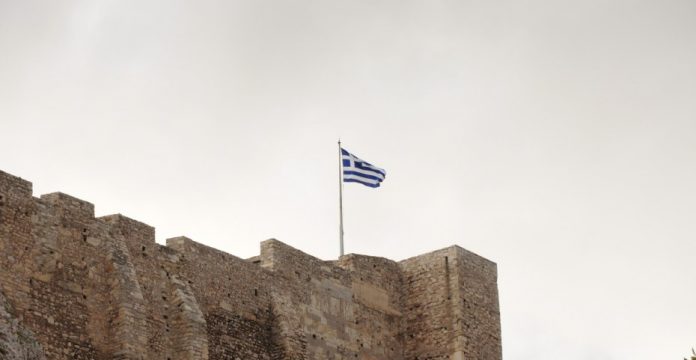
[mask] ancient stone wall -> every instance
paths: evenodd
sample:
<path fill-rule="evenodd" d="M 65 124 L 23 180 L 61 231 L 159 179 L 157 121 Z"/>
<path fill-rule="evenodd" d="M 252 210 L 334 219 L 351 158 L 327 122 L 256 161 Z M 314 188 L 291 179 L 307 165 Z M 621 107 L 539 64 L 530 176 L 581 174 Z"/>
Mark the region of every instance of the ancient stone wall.
<path fill-rule="evenodd" d="M 36 339 L 33 351 L 49 359 L 257 359 L 261 360 L 300 359 L 467 359 L 498 360 L 502 358 L 495 264 L 456 246 L 398 262 L 376 257 L 350 254 L 335 261 L 322 261 L 274 239 L 262 242 L 259 256 L 245 260 L 182 237 L 167 239 L 167 247 L 155 243 L 155 228 L 119 214 L 95 218 L 93 204 L 59 193 L 33 197 L 31 183 L 0 171 L 0 297 L 12 311 L 12 326 Z M 5 336 L 0 325 L 0 338 Z"/>
<path fill-rule="evenodd" d="M 45 360 L 44 352 L 33 333 L 23 327 L 13 314 L 13 310 L 2 294 L 0 292 L 0 359 L 9 360 Z"/>
<path fill-rule="evenodd" d="M 404 275 L 404 317 L 406 337 L 404 352 L 406 359 L 501 359 L 502 355 L 497 287 L 497 270 L 495 264 L 479 256 L 456 246 L 440 250 L 402 261 L 400 265 Z"/>
<path fill-rule="evenodd" d="M 167 245 L 179 253 L 181 266 L 180 275 L 187 280 L 205 317 L 209 354 L 211 359 L 233 359 L 237 356 L 241 359 L 281 359 L 273 334 L 275 324 L 271 304 L 270 284 L 272 280 L 269 273 L 252 262 L 244 260 L 223 252 L 195 242 L 185 237 L 167 239 Z"/>
<path fill-rule="evenodd" d="M 394 262 L 384 259 L 352 255 L 344 257 L 338 262 L 321 261 L 274 239 L 262 243 L 260 259 L 260 266 L 273 272 L 272 290 L 272 304 L 278 315 L 277 320 L 287 359 L 401 359 L 399 298 L 400 278 L 398 272 L 385 276 L 386 271 L 397 269 Z"/>

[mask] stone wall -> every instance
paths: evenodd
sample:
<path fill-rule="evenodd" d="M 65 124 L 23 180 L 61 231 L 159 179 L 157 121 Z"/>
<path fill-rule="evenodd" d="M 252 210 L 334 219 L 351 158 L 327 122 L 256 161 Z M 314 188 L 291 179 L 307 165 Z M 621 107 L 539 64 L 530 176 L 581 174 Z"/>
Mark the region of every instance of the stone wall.
<path fill-rule="evenodd" d="M 402 261 L 351 254 L 334 261 L 322 261 L 274 239 L 262 242 L 259 256 L 245 260 L 182 237 L 167 239 L 167 247 L 155 243 L 155 228 L 119 214 L 95 218 L 93 204 L 59 193 L 33 197 L 31 183 L 0 171 L 0 298 L 12 311 L 12 326 L 36 339 L 33 351 L 48 359 L 254 359 L 265 360 L 288 359 L 467 359 L 498 360 L 502 358 L 495 264 L 456 246 Z M 10 336 L 3 333 L 0 318 L 0 344 Z"/>
<path fill-rule="evenodd" d="M 400 263 L 404 278 L 404 318 L 406 337 L 404 352 L 406 359 L 502 359 L 497 286 L 497 270 L 495 264 L 479 256 L 456 246 L 448 248 L 405 260 Z"/>
<path fill-rule="evenodd" d="M 33 333 L 23 327 L 13 314 L 12 309 L 0 291 L 0 359 L 9 360 L 45 360 L 45 356 L 41 347 Z"/>
<path fill-rule="evenodd" d="M 237 356 L 241 359 L 281 359 L 273 336 L 274 322 L 274 315 L 271 308 L 270 275 L 256 264 L 195 242 L 185 237 L 167 239 L 167 245 L 181 254 L 180 276 L 186 279 L 205 317 L 209 355 L 211 359 L 233 359 Z"/>

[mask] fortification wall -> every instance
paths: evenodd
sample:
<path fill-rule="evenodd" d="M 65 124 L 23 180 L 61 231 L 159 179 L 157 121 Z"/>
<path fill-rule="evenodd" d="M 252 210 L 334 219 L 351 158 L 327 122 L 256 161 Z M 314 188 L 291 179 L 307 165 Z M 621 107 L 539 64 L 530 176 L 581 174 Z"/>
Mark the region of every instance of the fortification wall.
<path fill-rule="evenodd" d="M 390 260 L 352 255 L 344 257 L 338 262 L 323 261 L 275 240 L 268 240 L 261 244 L 260 266 L 273 272 L 275 280 L 271 282 L 273 307 L 278 315 L 278 324 L 283 345 L 287 352 L 287 359 L 402 359 L 399 339 L 400 323 L 399 303 L 400 299 L 400 278 L 397 272 L 388 276 L 379 274 L 396 268 L 396 264 Z"/>
<path fill-rule="evenodd" d="M 253 263 L 193 241 L 184 237 L 167 239 L 167 245 L 179 253 L 181 266 L 179 274 L 187 280 L 204 314 L 210 358 L 215 359 L 261 359 L 266 360 L 283 358 L 274 333 L 275 327 L 275 317 L 271 306 L 271 292 L 270 287 L 273 280 L 268 272 Z"/>
<path fill-rule="evenodd" d="M 95 218 L 93 204 L 59 193 L 33 197 L 31 183 L 0 171 L 0 296 L 4 295 L 18 325 L 34 335 L 46 359 L 257 359 L 261 360 L 292 359 L 501 359 L 500 330 L 495 264 L 456 246 L 399 262 L 377 257 L 350 254 L 335 261 L 322 261 L 274 239 L 262 242 L 259 256 L 245 260 L 182 237 L 167 239 L 167 247 L 155 243 L 155 228 L 119 214 Z"/>
<path fill-rule="evenodd" d="M 404 317 L 406 337 L 404 352 L 406 359 L 502 359 L 497 286 L 497 269 L 496 264 L 457 246 L 446 248 L 399 262 L 404 275 Z"/>
<path fill-rule="evenodd" d="M 7 360 L 45 360 L 45 356 L 43 350 L 33 334 L 21 325 L 13 314 L 13 310 L 0 291 L 0 359 Z"/>
<path fill-rule="evenodd" d="M 110 226 L 111 232 L 125 248 L 130 260 L 129 265 L 133 267 L 128 273 L 134 273 L 134 280 L 137 284 L 142 298 L 140 305 L 143 315 L 140 320 L 143 331 L 139 334 L 146 339 L 143 352 L 147 354 L 146 359 L 200 359 L 207 351 L 207 342 L 205 320 L 187 280 L 181 273 L 182 264 L 179 253 L 173 249 L 155 243 L 155 229 L 147 225 L 121 215 L 113 215 L 99 218 Z"/>

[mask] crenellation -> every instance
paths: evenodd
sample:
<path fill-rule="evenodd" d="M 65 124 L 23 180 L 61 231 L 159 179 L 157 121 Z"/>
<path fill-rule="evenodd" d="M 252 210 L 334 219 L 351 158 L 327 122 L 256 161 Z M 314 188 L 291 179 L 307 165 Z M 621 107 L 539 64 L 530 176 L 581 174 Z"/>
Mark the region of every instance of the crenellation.
<path fill-rule="evenodd" d="M 0 170 L 0 195 L 3 195 L 0 199 L 4 202 L 19 199 L 30 199 L 33 194 L 33 185 L 31 182 Z"/>
<path fill-rule="evenodd" d="M 13 310 L 14 332 L 21 327 L 36 340 L 37 359 L 121 359 L 125 360 L 224 359 L 364 359 L 368 360 L 457 359 L 501 360 L 501 347 L 496 264 L 456 246 L 397 262 L 384 258 L 351 254 L 332 261 L 321 260 L 272 238 L 261 243 L 259 255 L 245 260 L 184 237 L 168 238 L 166 247 L 155 242 L 155 228 L 119 214 L 94 218 L 94 204 L 58 192 L 34 198 L 28 181 L 0 171 L 0 296 Z M 6 331 L 0 318 L 0 334 Z"/>
<path fill-rule="evenodd" d="M 132 219 L 121 214 L 114 214 L 112 215 L 102 216 L 99 219 L 115 228 L 123 235 L 129 247 L 136 250 L 143 251 L 154 248 L 156 244 L 155 235 L 155 228 L 139 221 Z"/>
<path fill-rule="evenodd" d="M 54 208 L 57 213 L 60 212 L 65 218 L 84 219 L 93 219 L 95 213 L 93 204 L 66 194 L 59 192 L 52 193 L 41 195 L 40 199 Z"/>

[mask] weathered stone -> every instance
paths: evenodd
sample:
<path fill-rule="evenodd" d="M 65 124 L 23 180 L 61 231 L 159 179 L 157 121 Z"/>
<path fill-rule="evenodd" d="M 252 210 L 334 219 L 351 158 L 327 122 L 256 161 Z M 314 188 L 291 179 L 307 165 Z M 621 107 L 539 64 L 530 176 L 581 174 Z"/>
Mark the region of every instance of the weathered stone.
<path fill-rule="evenodd" d="M 45 358 L 41 346 L 35 338 L 33 333 L 22 326 L 19 321 L 13 316 L 9 305 L 0 291 L 0 359 L 9 360 L 44 360 Z"/>
<path fill-rule="evenodd" d="M 0 304 L 4 294 L 15 315 L 0 311 L 0 358 L 43 359 L 112 359 L 248 359 L 269 360 L 292 359 L 363 359 L 367 360 L 458 359 L 497 360 L 502 359 L 495 264 L 456 246 L 401 261 L 351 254 L 334 261 L 322 261 L 273 239 L 262 242 L 260 256 L 245 260 L 182 237 L 167 240 L 167 246 L 156 244 L 154 228 L 119 214 L 94 218 L 94 205 L 61 193 L 32 197 L 31 183 L 0 171 Z M 19 337 L 36 338 L 29 342 L 18 342 Z"/>

